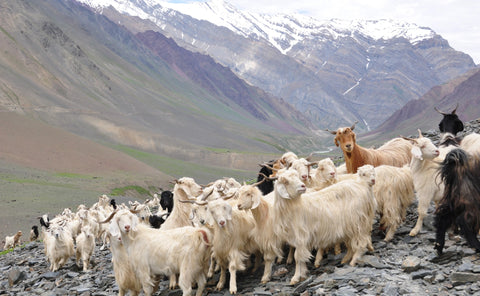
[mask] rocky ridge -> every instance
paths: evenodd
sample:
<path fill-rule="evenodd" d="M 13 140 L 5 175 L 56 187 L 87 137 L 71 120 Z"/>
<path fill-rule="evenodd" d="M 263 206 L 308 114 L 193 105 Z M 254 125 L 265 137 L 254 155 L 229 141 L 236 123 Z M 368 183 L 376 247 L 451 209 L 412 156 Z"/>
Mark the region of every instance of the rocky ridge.
<path fill-rule="evenodd" d="M 383 241 L 384 235 L 375 222 L 372 238 L 375 251 L 366 253 L 356 267 L 339 264 L 344 254 L 337 255 L 327 254 L 318 269 L 309 264 L 309 275 L 306 280 L 294 286 L 289 286 L 289 281 L 294 271 L 294 266 L 283 263 L 274 265 L 272 281 L 266 284 L 260 283 L 263 267 L 256 271 L 240 272 L 237 276 L 239 295 L 260 296 L 279 295 L 300 295 L 304 296 L 317 295 L 480 295 L 480 257 L 466 242 L 462 237 L 451 235 L 447 238 L 443 256 L 438 256 L 433 248 L 435 237 L 435 230 L 433 226 L 433 204 L 429 210 L 429 216 L 425 219 L 423 230 L 415 237 L 410 237 L 408 233 L 415 223 L 417 216 L 415 203 L 408 210 L 406 222 L 398 229 L 392 242 Z M 33 242 L 0 256 L 0 295 L 39 295 L 43 296 L 64 295 L 100 296 L 118 294 L 118 288 L 115 283 L 111 260 L 110 250 L 100 250 L 98 245 L 92 259 L 93 269 L 84 273 L 75 264 L 73 258 L 57 272 L 49 272 L 42 242 Z M 218 276 L 218 272 L 207 284 L 206 295 L 218 296 L 230 294 L 227 289 L 220 291 L 214 291 Z M 165 277 L 160 283 L 158 292 L 154 295 L 181 295 L 181 289 L 168 290 L 168 281 Z M 465 124 L 464 134 L 480 131 L 480 119 Z M 437 142 L 438 131 L 426 131 L 425 135 Z"/>

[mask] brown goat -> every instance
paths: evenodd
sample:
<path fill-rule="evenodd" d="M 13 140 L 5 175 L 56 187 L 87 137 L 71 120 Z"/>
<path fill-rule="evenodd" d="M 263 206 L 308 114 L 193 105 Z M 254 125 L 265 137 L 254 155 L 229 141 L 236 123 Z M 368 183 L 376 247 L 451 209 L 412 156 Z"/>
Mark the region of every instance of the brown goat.
<path fill-rule="evenodd" d="M 348 173 L 356 173 L 358 168 L 366 164 L 369 164 L 374 166 L 385 165 L 389 165 L 399 167 L 410 163 L 411 157 L 411 152 L 412 144 L 408 141 L 401 138 L 394 138 L 377 149 L 370 149 L 362 147 L 356 143 L 356 134 L 353 132 L 356 122 L 350 127 L 337 128 L 337 131 L 328 131 L 336 136 L 335 137 L 334 141 L 337 147 L 340 146 L 343 152 L 347 170 Z"/>

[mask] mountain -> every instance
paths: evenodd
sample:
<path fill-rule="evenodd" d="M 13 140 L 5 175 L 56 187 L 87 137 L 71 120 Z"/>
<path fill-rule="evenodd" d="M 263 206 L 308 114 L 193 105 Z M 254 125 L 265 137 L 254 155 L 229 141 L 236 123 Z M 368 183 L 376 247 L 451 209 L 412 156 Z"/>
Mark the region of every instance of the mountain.
<path fill-rule="evenodd" d="M 160 32 L 174 40 L 179 45 L 187 49 L 207 54 L 253 85 L 284 99 L 309 118 L 318 129 L 333 128 L 360 120 L 358 130 L 370 130 L 378 126 L 392 114 L 411 100 L 417 99 L 434 86 L 444 83 L 476 67 L 471 57 L 450 47 L 446 40 L 429 28 L 388 20 L 368 20 L 348 21 L 335 19 L 331 20 L 318 20 L 300 15 L 273 15 L 257 14 L 239 10 L 227 2 L 220 0 L 183 4 L 158 1 L 78 0 L 114 21 L 122 24 L 132 32 L 138 33 L 150 30 Z"/>
<path fill-rule="evenodd" d="M 424 131 L 433 130 L 438 130 L 438 125 L 443 117 L 442 115 L 435 111 L 435 107 L 441 111 L 449 113 L 458 106 L 456 113 L 463 122 L 479 119 L 480 109 L 480 69 L 477 68 L 451 80 L 444 84 L 436 86 L 431 89 L 419 99 L 408 102 L 404 107 L 397 111 L 375 130 L 365 136 L 367 139 L 376 137 L 402 134 L 407 135 L 416 134 L 416 129 L 419 128 Z"/>
<path fill-rule="evenodd" d="M 2 2 L 0 32 L 1 53 L 0 64 L 2 79 L 0 86 L 0 110 L 6 112 L 13 112 L 42 121 L 47 124 L 137 156 L 145 152 L 176 160 L 193 163 L 189 173 L 209 171 L 206 166 L 221 176 L 226 173 L 225 169 L 249 170 L 257 170 L 258 163 L 285 150 L 310 151 L 319 144 L 309 129 L 309 121 L 286 102 L 240 79 L 226 67 L 215 62 L 209 57 L 180 48 L 176 43 L 157 32 L 146 32 L 135 34 L 122 25 L 109 19 L 78 2 L 66 0 L 21 0 Z M 183 169 L 168 174 L 177 177 L 189 170 Z"/>

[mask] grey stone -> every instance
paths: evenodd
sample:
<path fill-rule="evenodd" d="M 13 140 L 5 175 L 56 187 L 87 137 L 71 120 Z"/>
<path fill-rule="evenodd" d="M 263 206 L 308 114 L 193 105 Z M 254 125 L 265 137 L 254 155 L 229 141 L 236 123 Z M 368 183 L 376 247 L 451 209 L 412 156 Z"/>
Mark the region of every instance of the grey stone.
<path fill-rule="evenodd" d="M 402 263 L 401 267 L 404 271 L 409 273 L 417 270 L 421 268 L 421 262 L 420 258 L 413 256 L 408 256 Z"/>
<path fill-rule="evenodd" d="M 450 275 L 450 280 L 455 284 L 467 283 L 472 282 L 476 282 L 480 280 L 480 274 L 471 273 L 465 272 L 455 272 Z"/>
<path fill-rule="evenodd" d="M 27 275 L 25 271 L 22 271 L 16 268 L 13 268 L 8 274 L 8 278 L 9 286 L 11 287 L 17 284 L 27 278 Z"/>

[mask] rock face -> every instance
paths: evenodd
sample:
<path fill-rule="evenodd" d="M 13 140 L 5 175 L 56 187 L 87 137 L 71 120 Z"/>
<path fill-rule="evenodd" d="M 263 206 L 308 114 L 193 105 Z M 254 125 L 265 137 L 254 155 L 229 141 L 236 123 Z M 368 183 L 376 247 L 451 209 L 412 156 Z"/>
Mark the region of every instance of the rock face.
<path fill-rule="evenodd" d="M 308 265 L 309 271 L 307 279 L 294 286 L 290 286 L 289 282 L 294 272 L 294 266 L 283 263 L 274 265 L 271 281 L 266 284 L 260 282 L 263 272 L 263 266 L 256 271 L 249 270 L 237 273 L 238 294 L 251 296 L 318 295 L 461 295 L 480 294 L 480 256 L 467 245 L 465 238 L 448 233 L 443 256 L 438 256 L 434 250 L 435 232 L 433 225 L 434 206 L 429 207 L 429 214 L 424 221 L 423 230 L 415 237 L 410 237 L 409 232 L 414 227 L 417 217 L 415 202 L 408 210 L 406 221 L 397 231 L 392 241 L 387 243 L 383 239 L 385 234 L 380 230 L 378 220 L 374 225 L 372 235 L 374 251 L 366 253 L 355 268 L 339 263 L 345 254 L 345 249 L 340 255 L 326 254 L 319 268 L 315 269 L 312 262 Z M 114 279 L 110 251 L 96 248 L 92 260 L 92 270 L 83 273 L 76 265 L 73 258 L 62 268 L 56 272 L 49 272 L 42 242 L 33 242 L 6 254 L 0 256 L 0 295 L 84 295 L 115 295 L 119 292 Z M 205 294 L 219 296 L 228 294 L 227 286 L 223 291 L 214 291 L 219 277 L 218 271 L 208 283 Z M 168 290 L 169 279 L 163 278 L 155 295 L 181 295 L 180 289 Z M 480 120 L 464 124 L 467 133 L 480 132 Z M 432 131 L 425 135 L 436 140 L 438 133 Z"/>
<path fill-rule="evenodd" d="M 446 40 L 429 28 L 387 20 L 358 21 L 318 20 L 295 15 L 262 15 L 240 10 L 225 1 L 214 0 L 203 3 L 196 3 L 190 9 L 174 6 L 164 7 L 139 1 L 131 4 L 138 11 L 126 10 L 122 1 L 110 1 L 108 5 L 93 1 L 77 0 L 86 3 L 116 22 L 120 22 L 133 32 L 143 32 L 148 29 L 156 31 L 174 39 L 179 45 L 187 49 L 209 55 L 251 84 L 282 98 L 306 114 L 313 123 L 321 128 L 334 128 L 360 120 L 359 129 L 365 130 L 376 127 L 407 102 L 420 97 L 432 87 L 443 83 L 475 67 L 473 60 L 467 55 L 451 48 Z M 140 16 L 132 18 L 128 14 Z M 140 20 L 147 18 L 148 22 Z"/>

